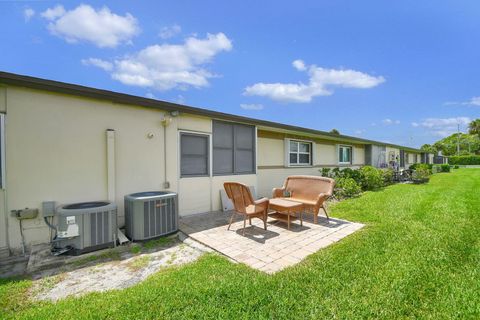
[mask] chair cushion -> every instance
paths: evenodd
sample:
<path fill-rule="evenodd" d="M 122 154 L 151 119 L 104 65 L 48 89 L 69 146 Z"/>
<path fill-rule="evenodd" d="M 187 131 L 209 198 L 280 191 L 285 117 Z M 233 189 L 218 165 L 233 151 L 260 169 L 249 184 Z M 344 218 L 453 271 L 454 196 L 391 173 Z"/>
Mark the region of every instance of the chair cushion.
<path fill-rule="evenodd" d="M 294 197 L 283 197 L 285 198 L 281 198 L 281 199 L 293 201 L 303 203 L 305 205 L 312 205 L 312 206 L 316 204 L 316 201 L 307 199 L 300 198 Z"/>
<path fill-rule="evenodd" d="M 256 214 L 264 212 L 265 208 L 261 206 L 257 205 L 250 205 L 245 208 L 247 216 L 248 215 Z"/>

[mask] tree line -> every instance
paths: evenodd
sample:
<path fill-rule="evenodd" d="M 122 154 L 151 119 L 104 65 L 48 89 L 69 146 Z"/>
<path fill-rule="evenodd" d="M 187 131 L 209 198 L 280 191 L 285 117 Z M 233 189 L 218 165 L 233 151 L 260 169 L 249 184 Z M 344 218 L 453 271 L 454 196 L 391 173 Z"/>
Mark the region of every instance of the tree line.
<path fill-rule="evenodd" d="M 458 155 L 462 156 L 480 154 L 480 119 L 476 119 L 471 122 L 468 127 L 468 133 L 455 133 L 436 142 L 432 144 L 425 144 L 420 148 L 427 152 L 437 154 L 440 150 L 444 156 L 452 156 L 457 155 L 457 144 L 459 147 L 459 151 Z"/>

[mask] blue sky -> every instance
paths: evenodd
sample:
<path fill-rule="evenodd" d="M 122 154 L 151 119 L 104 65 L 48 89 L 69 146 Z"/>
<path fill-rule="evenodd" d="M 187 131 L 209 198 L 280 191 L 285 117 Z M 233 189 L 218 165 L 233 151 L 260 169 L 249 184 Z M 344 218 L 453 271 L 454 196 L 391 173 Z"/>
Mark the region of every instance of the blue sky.
<path fill-rule="evenodd" d="M 465 132 L 467 123 L 480 114 L 480 1 L 249 1 L 178 1 L 63 1 L 0 1 L 0 70 L 172 101 L 214 110 L 323 130 L 335 128 L 345 134 L 417 147 L 425 143 L 430 143 L 456 130 L 458 123 Z"/>

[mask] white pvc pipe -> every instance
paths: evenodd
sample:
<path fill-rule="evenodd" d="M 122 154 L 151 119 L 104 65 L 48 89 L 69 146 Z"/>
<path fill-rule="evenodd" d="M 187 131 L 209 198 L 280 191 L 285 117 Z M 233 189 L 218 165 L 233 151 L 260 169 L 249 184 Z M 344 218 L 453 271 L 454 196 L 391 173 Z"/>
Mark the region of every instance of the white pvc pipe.
<path fill-rule="evenodd" d="M 115 192 L 116 194 L 115 185 L 115 132 L 113 129 L 109 129 L 106 131 L 107 147 L 107 188 L 108 200 L 115 203 Z"/>

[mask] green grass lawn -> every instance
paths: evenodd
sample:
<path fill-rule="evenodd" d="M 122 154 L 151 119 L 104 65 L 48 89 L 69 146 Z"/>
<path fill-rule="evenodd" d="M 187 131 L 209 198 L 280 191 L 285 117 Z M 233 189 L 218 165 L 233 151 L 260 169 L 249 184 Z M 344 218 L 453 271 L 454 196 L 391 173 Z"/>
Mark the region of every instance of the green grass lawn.
<path fill-rule="evenodd" d="M 144 282 L 126 290 L 90 294 L 81 298 L 70 298 L 57 303 L 29 302 L 28 297 L 29 280 L 0 281 L 0 318 L 64 319 L 77 318 L 181 319 L 194 318 L 267 318 L 271 319 L 310 318 L 403 318 L 449 319 L 454 318 L 480 319 L 480 169 L 459 169 L 451 173 L 435 174 L 428 185 L 395 185 L 378 192 L 368 192 L 359 198 L 342 202 L 332 208 L 332 216 L 367 224 L 362 230 L 319 252 L 310 256 L 302 263 L 271 276 L 241 265 L 236 265 L 217 255 L 207 255 L 196 262 L 186 266 L 167 269 L 154 275 Z"/>

